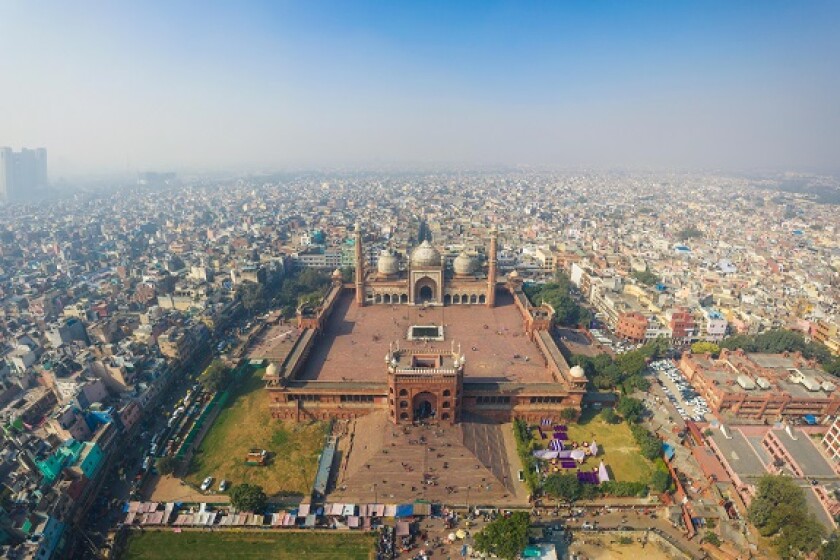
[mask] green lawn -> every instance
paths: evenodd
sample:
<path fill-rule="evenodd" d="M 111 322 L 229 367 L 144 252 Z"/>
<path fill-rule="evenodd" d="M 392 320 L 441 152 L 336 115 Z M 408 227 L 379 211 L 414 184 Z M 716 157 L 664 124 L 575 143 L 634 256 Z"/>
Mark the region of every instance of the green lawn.
<path fill-rule="evenodd" d="M 654 468 L 653 463 L 642 456 L 626 423 L 622 422 L 618 424 L 606 424 L 600 416 L 586 410 L 577 423 L 572 422 L 568 423 L 569 441 L 586 442 L 596 441 L 600 449 L 597 458 L 588 458 L 584 464 L 585 468 L 597 467 L 601 460 L 609 467 L 610 473 L 614 480 L 622 482 L 648 482 Z M 534 431 L 535 439 L 544 446 L 539 439 L 539 434 Z M 550 428 L 545 432 L 550 436 Z"/>
<path fill-rule="evenodd" d="M 150 531 L 141 532 L 133 531 L 128 540 L 126 551 L 121 557 L 125 560 L 149 560 L 153 559 L 182 560 L 199 559 L 203 560 L 254 559 L 270 558 L 275 559 L 349 560 L 368 560 L 374 558 L 375 535 L 362 533 L 299 533 L 276 531 L 269 532 L 227 531 L 221 532 L 187 531 L 180 533 L 169 531 Z"/>
<path fill-rule="evenodd" d="M 229 479 L 233 484 L 248 483 L 261 485 L 268 495 L 307 495 L 311 490 L 317 468 L 317 458 L 322 449 L 327 425 L 325 422 L 299 423 L 278 420 L 271 417 L 268 396 L 262 380 L 263 370 L 258 368 L 243 379 L 237 380 L 231 396 L 224 410 L 219 414 L 192 460 L 188 470 L 187 481 L 197 486 L 207 476 L 213 476 L 216 480 Z M 267 449 L 272 457 L 268 465 L 263 467 L 245 465 L 246 454 L 250 448 Z"/>

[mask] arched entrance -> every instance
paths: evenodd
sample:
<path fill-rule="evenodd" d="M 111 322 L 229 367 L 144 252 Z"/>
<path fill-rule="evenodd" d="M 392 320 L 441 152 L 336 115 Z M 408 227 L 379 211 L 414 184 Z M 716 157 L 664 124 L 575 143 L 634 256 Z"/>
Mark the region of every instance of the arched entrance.
<path fill-rule="evenodd" d="M 435 281 L 428 277 L 423 277 L 417 281 L 415 285 L 414 300 L 415 303 L 424 303 L 437 302 L 436 292 L 437 294 L 437 285 Z"/>
<path fill-rule="evenodd" d="M 419 421 L 435 417 L 437 412 L 436 401 L 436 397 L 431 393 L 427 392 L 423 392 L 416 395 L 413 400 L 414 420 Z"/>

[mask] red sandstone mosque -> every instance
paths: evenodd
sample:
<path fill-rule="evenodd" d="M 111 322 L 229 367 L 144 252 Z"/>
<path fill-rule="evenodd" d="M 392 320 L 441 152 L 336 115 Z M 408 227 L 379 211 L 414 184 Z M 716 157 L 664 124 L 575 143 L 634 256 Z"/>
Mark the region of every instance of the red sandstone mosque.
<path fill-rule="evenodd" d="M 581 367 L 569 368 L 550 333 L 554 310 L 546 305 L 535 307 L 528 302 L 516 272 L 497 278 L 497 230 L 490 231 L 486 272 L 465 252 L 456 257 L 449 268 L 439 251 L 427 240 L 416 247 L 403 267 L 394 252 L 382 251 L 375 270 L 365 266 L 361 227 L 355 230 L 355 282 L 343 284 L 340 272 L 334 273 L 332 286 L 319 306 L 299 308 L 297 328 L 274 347 L 264 378 L 274 417 L 298 420 L 357 417 L 376 410 L 386 410 L 393 424 L 430 420 L 457 424 L 465 413 L 500 421 L 521 418 L 534 423 L 546 418 L 558 419 L 562 408 L 579 409 L 587 384 Z"/>

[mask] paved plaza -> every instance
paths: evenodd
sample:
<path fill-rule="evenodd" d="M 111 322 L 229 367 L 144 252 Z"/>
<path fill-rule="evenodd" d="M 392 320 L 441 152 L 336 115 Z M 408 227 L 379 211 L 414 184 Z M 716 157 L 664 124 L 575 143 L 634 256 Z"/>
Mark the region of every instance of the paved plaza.
<path fill-rule="evenodd" d="M 419 341 L 406 342 L 406 335 L 411 325 L 444 325 L 445 342 L 431 344 L 448 348 L 451 344 L 460 345 L 467 359 L 465 378 L 480 381 L 506 381 L 528 383 L 543 383 L 554 381 L 538 349 L 523 332 L 522 317 L 510 294 L 499 292 L 496 307 L 473 305 L 422 308 L 402 305 L 375 305 L 360 307 L 354 304 L 351 294 L 342 294 L 299 378 L 303 380 L 334 381 L 385 381 L 386 371 L 382 363 L 383 350 L 392 340 L 414 347 L 421 347 L 427 343 Z"/>
<path fill-rule="evenodd" d="M 329 501 L 380 502 L 400 502 L 421 499 L 459 505 L 491 503 L 502 505 L 527 504 L 527 489 L 516 477 L 518 464 L 510 425 L 468 421 L 455 426 L 395 426 L 388 422 L 384 412 L 375 412 L 352 422 L 340 443 L 334 489 L 329 496 Z"/>

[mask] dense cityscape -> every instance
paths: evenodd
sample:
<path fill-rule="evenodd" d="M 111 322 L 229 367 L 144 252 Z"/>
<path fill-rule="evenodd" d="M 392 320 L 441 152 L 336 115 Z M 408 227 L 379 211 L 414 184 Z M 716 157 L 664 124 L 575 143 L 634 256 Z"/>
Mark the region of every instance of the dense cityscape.
<path fill-rule="evenodd" d="M 191 182 L 168 176 L 113 192 L 80 194 L 50 203 L 7 205 L 3 210 L 2 251 L 3 428 L 4 540 L 8 558 L 105 555 L 135 527 L 172 525 L 201 502 L 201 511 L 183 524 L 219 525 L 230 505 L 224 489 L 262 479 L 223 464 L 203 478 L 208 431 L 224 393 L 237 402 L 279 384 L 295 393 L 289 357 L 308 331 L 306 306 L 327 307 L 329 278 L 340 290 L 358 290 L 353 280 L 361 256 L 371 311 L 379 304 L 422 306 L 411 322 L 436 321 L 435 306 L 458 346 L 470 336 L 455 329 L 457 304 L 484 306 L 486 299 L 430 295 L 431 301 L 381 300 L 376 283 L 420 268 L 417 246 L 437 252 L 449 284 L 487 277 L 488 261 L 499 286 L 528 297 L 525 312 L 537 319 L 540 304 L 554 315 L 549 330 L 559 350 L 557 386 L 579 374 L 588 379 L 584 395 L 534 397 L 501 413 L 512 397 L 476 397 L 469 413 L 528 423 L 544 437 L 559 419 L 629 423 L 657 441 L 650 459 L 667 466 L 661 481 L 643 467 L 636 480 L 627 480 L 612 463 L 613 494 L 642 498 L 581 497 L 581 512 L 602 507 L 645 511 L 652 521 L 631 526 L 626 514 L 613 530 L 660 529 L 663 541 L 688 555 L 756 549 L 762 544 L 747 522 L 763 475 L 785 473 L 802 482 L 811 513 L 827 534 L 835 529 L 840 506 L 838 359 L 839 233 L 833 205 L 781 188 L 790 184 L 826 184 L 826 178 L 521 172 L 502 173 L 308 175 Z M 270 497 L 246 524 L 267 527 L 291 525 L 345 527 L 354 516 L 388 525 L 386 513 L 359 513 L 360 502 L 372 508 L 385 496 L 438 498 L 430 512 L 414 517 L 472 515 L 468 495 L 450 486 L 400 494 L 393 473 L 380 482 L 360 482 L 312 462 L 341 448 L 345 468 L 354 461 L 343 441 L 380 408 L 378 394 L 343 395 L 336 406 L 323 403 L 334 388 L 313 396 L 310 382 L 303 382 L 294 419 L 273 421 L 317 440 L 301 476 L 260 485 Z M 560 489 L 543 462 L 554 449 L 537 440 L 490 485 L 475 479 L 473 501 L 494 503 L 492 509 L 529 507 L 537 524 Z M 554 516 L 548 519 L 547 540 L 595 525 L 572 514 L 561 531 Z M 259 450 L 254 461 L 278 452 L 262 434 L 244 445 Z M 449 413 L 430 409 L 413 425 L 448 423 Z M 475 453 L 476 467 L 496 474 L 494 458 Z M 268 383 L 246 388 L 249 367 Z M 353 503 L 353 513 L 329 509 L 336 499 Z M 347 364 L 340 386 L 363 374 Z M 326 362 L 310 377 L 300 378 L 329 380 Z M 290 467 L 278 454 L 264 469 Z M 464 373 L 465 408 L 473 387 Z M 602 458 L 611 459 L 609 444 L 602 444 Z M 484 240 L 497 234 L 496 252 Z M 173 491 L 166 479 L 183 479 Z M 544 347 L 532 347 L 536 360 Z"/>
<path fill-rule="evenodd" d="M 0 557 L 12 560 L 439 560 L 496 558 L 502 560 L 840 560 L 840 64 L 840 4 L 833 2 L 674 0 L 663 2 L 289 0 L 199 3 L 0 0 L 0 316 Z"/>

